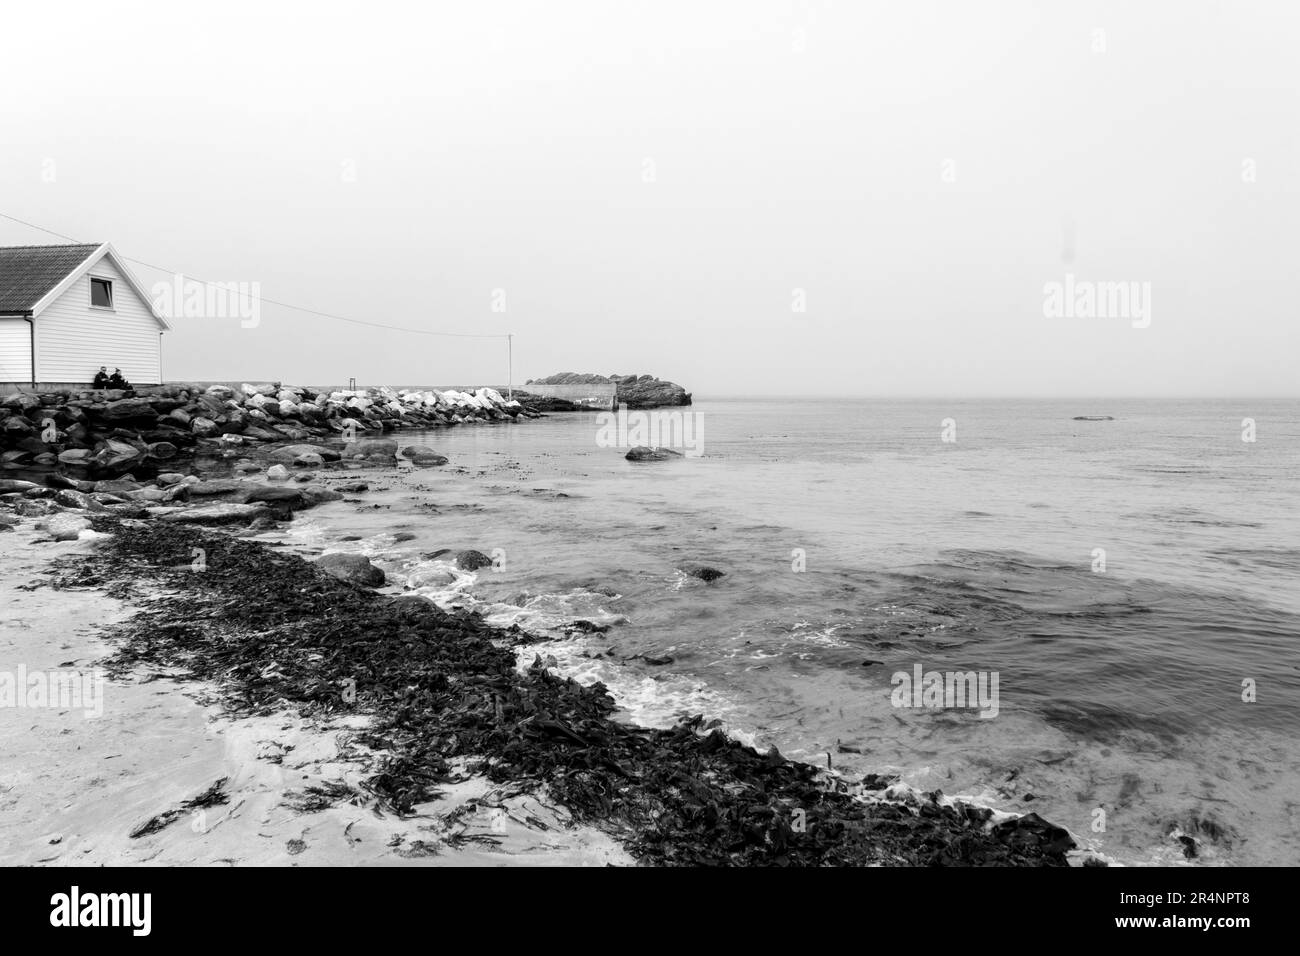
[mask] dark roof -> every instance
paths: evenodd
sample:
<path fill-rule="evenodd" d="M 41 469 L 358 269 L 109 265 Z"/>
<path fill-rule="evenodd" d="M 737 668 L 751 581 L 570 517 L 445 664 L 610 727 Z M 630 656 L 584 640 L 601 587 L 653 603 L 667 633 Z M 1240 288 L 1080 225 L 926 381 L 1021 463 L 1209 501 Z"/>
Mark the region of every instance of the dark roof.
<path fill-rule="evenodd" d="M 55 245 L 0 247 L 0 313 L 27 313 L 47 294 L 89 257 L 100 246 L 85 244 Z"/>

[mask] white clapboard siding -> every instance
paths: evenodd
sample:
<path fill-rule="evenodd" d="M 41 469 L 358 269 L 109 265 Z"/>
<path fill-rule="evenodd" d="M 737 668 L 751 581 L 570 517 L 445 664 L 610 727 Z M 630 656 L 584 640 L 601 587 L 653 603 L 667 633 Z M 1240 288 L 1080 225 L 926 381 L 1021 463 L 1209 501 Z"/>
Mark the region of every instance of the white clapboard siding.
<path fill-rule="evenodd" d="M 35 319 L 38 380 L 44 382 L 90 382 L 101 365 L 111 373 L 117 367 L 132 385 L 160 384 L 161 380 L 161 329 L 145 302 L 138 298 L 112 263 L 105 256 Z M 90 280 L 93 276 L 113 280 L 113 311 L 91 308 L 90 303 Z"/>
<path fill-rule="evenodd" d="M 0 383 L 28 383 L 32 382 L 31 367 L 31 340 L 30 325 L 22 318 L 0 318 Z"/>

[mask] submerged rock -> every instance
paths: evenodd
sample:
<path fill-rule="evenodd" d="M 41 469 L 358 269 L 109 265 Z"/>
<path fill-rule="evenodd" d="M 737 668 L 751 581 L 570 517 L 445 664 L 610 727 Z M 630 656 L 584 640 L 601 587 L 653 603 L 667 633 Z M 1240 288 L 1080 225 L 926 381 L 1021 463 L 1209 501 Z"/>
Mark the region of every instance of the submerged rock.
<path fill-rule="evenodd" d="M 699 579 L 708 583 L 725 576 L 725 572 L 709 567 L 703 566 L 687 570 L 687 573 L 691 576 Z"/>
<path fill-rule="evenodd" d="M 684 457 L 682 453 L 665 448 L 652 448 L 645 446 L 636 446 L 628 451 L 625 456 L 626 460 L 635 462 L 648 461 L 666 461 Z"/>

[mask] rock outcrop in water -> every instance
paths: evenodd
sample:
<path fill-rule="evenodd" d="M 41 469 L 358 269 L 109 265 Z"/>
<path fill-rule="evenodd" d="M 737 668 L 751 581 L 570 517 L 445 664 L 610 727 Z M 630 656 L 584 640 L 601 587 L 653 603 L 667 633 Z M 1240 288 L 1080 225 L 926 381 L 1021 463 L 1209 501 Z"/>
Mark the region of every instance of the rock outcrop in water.
<path fill-rule="evenodd" d="M 624 405 L 632 409 L 640 409 L 670 406 L 687 406 L 692 404 L 691 396 L 682 386 L 656 378 L 650 375 L 608 375 L 565 372 L 526 382 L 525 389 L 530 385 L 560 385 L 615 384 L 615 406 Z"/>
<path fill-rule="evenodd" d="M 154 470 L 180 452 L 205 446 L 219 450 L 268 443 L 305 442 L 316 437 L 354 436 L 363 446 L 375 435 L 401 428 L 436 428 L 468 423 L 501 422 L 537 416 L 538 412 L 487 387 L 469 392 L 380 388 L 322 391 L 273 383 L 241 386 L 174 384 L 128 392 L 85 389 L 13 393 L 0 400 L 0 467 L 13 470 L 63 465 L 103 476 Z M 304 454 L 322 454 L 315 445 L 296 445 L 297 455 L 281 449 L 287 463 Z M 367 451 L 363 458 L 383 453 Z"/>

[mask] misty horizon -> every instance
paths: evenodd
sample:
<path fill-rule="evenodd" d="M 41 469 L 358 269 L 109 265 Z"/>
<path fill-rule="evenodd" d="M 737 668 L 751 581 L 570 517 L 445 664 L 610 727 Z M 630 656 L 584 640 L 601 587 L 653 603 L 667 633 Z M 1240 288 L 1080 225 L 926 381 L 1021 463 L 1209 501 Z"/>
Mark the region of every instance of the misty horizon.
<path fill-rule="evenodd" d="M 896 10 L 772 4 L 661 5 L 639 17 L 582 4 L 540 10 L 521 3 L 352 17 L 342 5 L 321 4 L 315 16 L 236 3 L 198 28 L 165 4 L 123 12 L 77 4 L 85 29 L 66 34 L 59 70 L 46 69 L 44 43 L 15 43 L 0 96 L 7 118 L 0 212 L 75 240 L 110 242 L 131 264 L 145 289 L 182 275 L 258 286 L 263 299 L 412 331 L 378 329 L 262 304 L 255 328 L 230 317 L 176 318 L 162 345 L 168 380 L 507 383 L 505 339 L 440 338 L 421 332 L 514 336 L 513 384 L 562 371 L 650 373 L 705 396 L 1256 398 L 1296 396 L 1294 377 L 1277 358 L 1300 347 L 1290 294 L 1300 149 L 1286 117 L 1296 114 L 1295 9 L 1163 4 L 1082 12 L 1011 3 L 995 14 L 950 3 Z M 40 38 L 60 29 L 69 13 L 28 7 L 11 12 L 12 35 Z M 59 237 L 0 218 L 0 245 L 62 243 Z M 106 67 L 95 52 L 110 44 L 130 52 Z M 1052 285 L 1069 290 L 1054 307 Z"/>

